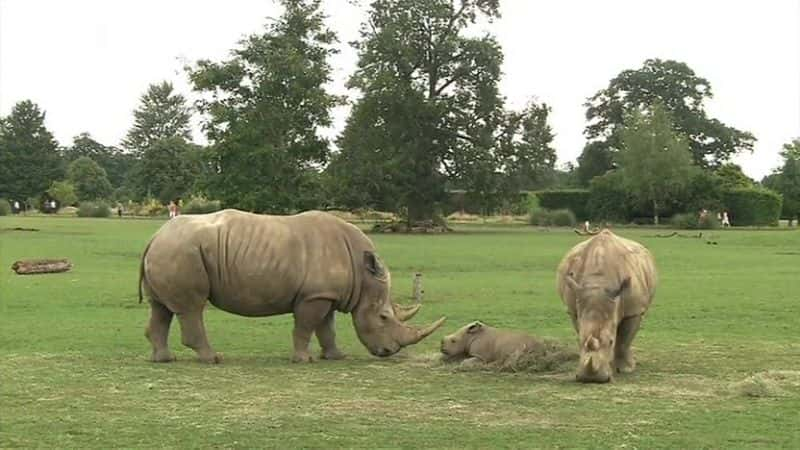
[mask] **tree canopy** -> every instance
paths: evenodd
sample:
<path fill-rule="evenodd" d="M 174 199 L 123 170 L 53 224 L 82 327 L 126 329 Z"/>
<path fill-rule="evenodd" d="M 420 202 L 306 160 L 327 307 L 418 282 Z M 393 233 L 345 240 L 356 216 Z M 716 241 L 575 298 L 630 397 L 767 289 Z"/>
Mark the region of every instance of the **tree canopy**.
<path fill-rule="evenodd" d="M 329 141 L 319 135 L 320 129 L 331 125 L 330 110 L 341 102 L 340 98 L 328 92 L 325 85 L 331 81 L 331 68 L 327 59 L 335 53 L 336 35 L 325 26 L 319 0 L 281 0 L 284 12 L 278 19 L 268 24 L 263 33 L 249 36 L 232 53 L 232 59 L 217 63 L 202 59 L 188 70 L 194 89 L 204 96 L 197 106 L 206 118 L 204 127 L 211 145 L 210 154 L 212 172 L 206 187 L 211 195 L 222 200 L 226 205 L 261 212 L 286 212 L 313 206 L 320 191 L 316 168 L 328 160 Z"/>
<path fill-rule="evenodd" d="M 357 68 L 348 85 L 362 92 L 338 142 L 341 152 L 331 166 L 337 180 L 344 185 L 339 190 L 341 199 L 383 205 L 406 212 L 409 222 L 432 218 L 436 203 L 443 199 L 448 181 L 473 192 L 488 194 L 530 183 L 525 177 L 533 177 L 544 168 L 552 168 L 555 158 L 551 146 L 552 134 L 547 122 L 549 106 L 532 103 L 522 112 L 507 112 L 498 89 L 503 55 L 496 38 L 487 34 L 476 36 L 467 31 L 479 20 L 492 20 L 499 17 L 499 2 L 486 0 L 377 0 L 371 3 L 366 23 L 362 25 L 359 41 L 354 44 L 360 56 Z"/>
<path fill-rule="evenodd" d="M 705 110 L 705 101 L 713 97 L 710 81 L 699 76 L 685 63 L 671 60 L 647 59 L 641 68 L 622 72 L 610 81 L 609 85 L 588 99 L 586 117 L 589 122 L 585 131 L 587 138 L 604 143 L 606 150 L 612 153 L 620 148 L 622 130 L 626 113 L 644 107 L 652 106 L 656 102 L 660 102 L 673 119 L 675 131 L 687 137 L 694 163 L 703 168 L 718 167 L 734 155 L 743 151 L 752 151 L 755 138 L 748 132 L 738 130 L 708 116 Z"/>
<path fill-rule="evenodd" d="M 656 102 L 648 108 L 631 112 L 626 118 L 622 132 L 622 147 L 615 157 L 629 191 L 640 203 L 651 205 L 655 224 L 659 224 L 659 214 L 665 206 L 683 192 L 692 176 L 694 167 L 688 143 L 685 138 L 675 132 L 668 113 L 660 103 Z"/>
<path fill-rule="evenodd" d="M 38 197 L 56 180 L 62 178 L 64 169 L 58 149 L 58 145 L 52 134 L 45 126 L 45 114 L 36 104 L 29 100 L 25 100 L 16 104 L 12 109 L 10 115 L 0 120 L 0 198 L 16 199 L 22 201 Z"/>
<path fill-rule="evenodd" d="M 140 157 L 149 146 L 159 140 L 179 137 L 187 140 L 190 139 L 190 126 L 191 111 L 184 96 L 176 93 L 171 83 L 165 81 L 155 84 L 151 84 L 145 94 L 140 97 L 140 105 L 134 112 L 134 123 L 121 144 Z"/>
<path fill-rule="evenodd" d="M 74 187 L 79 201 L 104 199 L 109 197 L 112 191 L 112 187 L 107 177 L 105 170 L 89 157 L 83 156 L 70 163 L 67 172 L 67 179 Z"/>

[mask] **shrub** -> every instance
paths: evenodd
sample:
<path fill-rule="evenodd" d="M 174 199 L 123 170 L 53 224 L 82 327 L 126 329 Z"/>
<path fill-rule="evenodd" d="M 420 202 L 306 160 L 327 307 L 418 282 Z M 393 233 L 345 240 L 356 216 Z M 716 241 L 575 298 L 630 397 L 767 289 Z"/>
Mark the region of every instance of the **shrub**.
<path fill-rule="evenodd" d="M 147 199 L 134 210 L 134 214 L 138 216 L 148 216 L 152 217 L 157 216 L 163 216 L 168 214 L 168 210 L 166 206 L 162 204 L 157 200 L 153 199 Z"/>
<path fill-rule="evenodd" d="M 716 229 L 720 227 L 720 222 L 710 212 L 706 218 L 700 219 L 699 214 L 691 213 L 675 214 L 671 219 L 670 222 L 673 227 L 681 229 Z"/>
<path fill-rule="evenodd" d="M 205 214 L 215 212 L 221 210 L 221 202 L 218 200 L 209 200 L 203 197 L 192 197 L 181 209 L 181 214 Z"/>
<path fill-rule="evenodd" d="M 530 224 L 538 226 L 562 226 L 560 227 L 574 226 L 576 222 L 576 218 L 573 212 L 567 209 L 552 210 L 542 209 L 538 209 L 531 212 L 530 217 Z"/>
<path fill-rule="evenodd" d="M 590 191 L 583 189 L 564 189 L 562 190 L 549 190 L 536 192 L 541 207 L 552 210 L 567 209 L 573 212 L 574 216 L 579 219 L 584 220 L 590 217 L 589 208 L 588 210 Z"/>
<path fill-rule="evenodd" d="M 94 202 L 89 201 L 85 202 L 81 202 L 78 209 L 77 213 L 78 217 L 86 217 L 101 218 L 110 217 L 111 213 L 110 207 L 104 202 Z"/>
<path fill-rule="evenodd" d="M 11 214 L 12 210 L 10 203 L 5 199 L 0 198 L 0 216 L 4 216 L 9 215 Z"/>
<path fill-rule="evenodd" d="M 634 215 L 633 199 L 627 191 L 623 182 L 621 173 L 617 172 L 611 172 L 599 177 L 595 177 L 590 183 L 589 198 L 589 212 L 590 216 L 594 221 L 603 222 L 613 222 L 626 223 L 630 222 Z"/>
<path fill-rule="evenodd" d="M 727 208 L 730 220 L 732 225 L 743 226 L 776 225 L 778 224 L 782 209 L 782 195 L 768 189 L 760 188 L 739 188 L 723 192 L 723 204 Z"/>

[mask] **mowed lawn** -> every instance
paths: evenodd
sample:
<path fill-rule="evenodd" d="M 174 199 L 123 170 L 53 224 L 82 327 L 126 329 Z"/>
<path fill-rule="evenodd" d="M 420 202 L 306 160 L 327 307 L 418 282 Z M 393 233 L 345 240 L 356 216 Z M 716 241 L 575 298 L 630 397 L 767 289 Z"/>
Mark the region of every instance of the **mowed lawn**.
<path fill-rule="evenodd" d="M 521 329 L 572 344 L 575 337 L 554 286 L 555 267 L 566 250 L 583 239 L 569 230 L 540 230 L 530 227 L 457 227 L 458 232 L 446 235 L 371 235 L 393 275 L 395 300 L 409 302 L 414 271 L 424 273 L 424 308 L 413 322 L 421 324 L 446 314 L 449 322 L 430 338 L 388 359 L 372 358 L 356 338 L 348 315 L 337 316 L 338 341 L 349 357 L 345 361 L 291 364 L 291 316 L 245 318 L 210 309 L 205 317 L 212 345 L 226 358 L 220 366 L 201 365 L 181 344 L 177 321 L 172 324 L 171 345 L 179 360 L 171 364 L 148 363 L 150 347 L 142 333 L 150 311 L 146 302 L 138 305 L 136 293 L 139 258 L 143 247 L 162 221 L 97 219 L 0 217 L 0 402 L 0 447 L 103 448 L 201 447 L 516 448 L 745 448 L 800 448 L 800 231 L 718 231 L 711 246 L 702 239 L 653 237 L 664 230 L 622 229 L 617 233 L 641 241 L 655 254 L 661 280 L 654 304 L 634 345 L 639 363 L 637 372 L 606 385 L 576 384 L 572 370 L 547 373 L 501 373 L 490 370 L 464 371 L 430 363 L 443 335 L 477 318 L 495 326 Z M 19 277 L 8 269 L 16 259 L 66 256 L 76 265 L 70 273 Z M 13 227 L 40 228 L 40 232 L 8 231 Z"/>

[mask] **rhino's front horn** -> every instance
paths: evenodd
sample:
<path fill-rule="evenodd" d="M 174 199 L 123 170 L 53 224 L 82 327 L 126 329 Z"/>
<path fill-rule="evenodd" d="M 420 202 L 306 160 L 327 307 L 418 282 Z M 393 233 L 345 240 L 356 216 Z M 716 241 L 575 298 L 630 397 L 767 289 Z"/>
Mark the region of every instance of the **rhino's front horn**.
<path fill-rule="evenodd" d="M 434 332 L 446 321 L 446 317 L 442 317 L 430 325 L 424 328 L 414 328 L 403 325 L 401 325 L 401 332 L 397 340 L 398 344 L 403 347 L 417 343 Z"/>
<path fill-rule="evenodd" d="M 404 322 L 412 318 L 420 309 L 422 305 L 415 305 L 408 307 L 401 306 L 393 303 L 393 307 L 395 315 L 400 321 Z"/>

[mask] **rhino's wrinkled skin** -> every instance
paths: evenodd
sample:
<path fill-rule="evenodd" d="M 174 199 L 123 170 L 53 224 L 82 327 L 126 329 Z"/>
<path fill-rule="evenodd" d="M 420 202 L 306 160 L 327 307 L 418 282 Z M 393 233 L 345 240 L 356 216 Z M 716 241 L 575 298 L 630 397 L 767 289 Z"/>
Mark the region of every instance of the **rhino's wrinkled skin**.
<path fill-rule="evenodd" d="M 475 321 L 461 328 L 454 333 L 444 337 L 441 342 L 441 353 L 447 358 L 452 360 L 465 359 L 467 363 L 472 359 L 485 363 L 489 363 L 503 360 L 513 353 L 530 350 L 539 345 L 538 341 L 525 333 L 499 329 L 486 325 L 479 321 Z"/>
<path fill-rule="evenodd" d="M 373 243 L 356 227 L 326 213 L 313 211 L 291 216 L 269 216 L 252 214 L 234 210 L 225 210 L 207 215 L 179 216 L 163 225 L 148 244 L 141 262 L 140 279 L 140 302 L 143 290 L 150 299 L 151 315 L 146 334 L 153 347 L 152 360 L 158 362 L 175 360 L 166 344 L 172 316 L 177 315 L 181 328 L 183 344 L 195 350 L 202 361 L 216 363 L 221 358 L 209 345 L 203 321 L 203 313 L 207 300 L 220 309 L 243 316 L 266 316 L 294 313 L 294 362 L 310 361 L 309 344 L 312 333 L 317 335 L 324 359 L 339 359 L 343 356 L 336 346 L 334 320 L 335 311 L 351 313 L 355 329 L 360 340 L 374 356 L 388 356 L 408 345 L 414 344 L 433 332 L 443 323 L 444 318 L 421 330 L 402 323 L 416 313 L 419 307 L 401 308 L 390 300 L 391 275 L 376 255 Z"/>
<path fill-rule="evenodd" d="M 577 375 L 578 381 L 591 382 L 607 382 L 611 380 L 615 371 L 624 373 L 634 371 L 635 362 L 631 347 L 643 317 L 652 302 L 657 282 L 657 273 L 653 257 L 649 251 L 639 243 L 617 236 L 608 230 L 604 230 L 592 238 L 573 247 L 562 260 L 557 271 L 557 289 L 562 300 L 566 306 L 579 339 L 580 360 Z"/>

